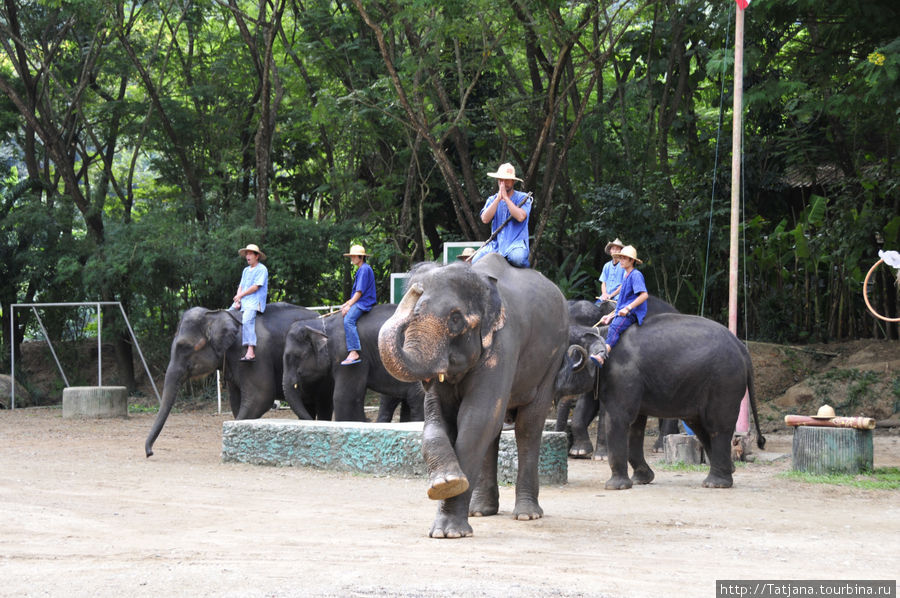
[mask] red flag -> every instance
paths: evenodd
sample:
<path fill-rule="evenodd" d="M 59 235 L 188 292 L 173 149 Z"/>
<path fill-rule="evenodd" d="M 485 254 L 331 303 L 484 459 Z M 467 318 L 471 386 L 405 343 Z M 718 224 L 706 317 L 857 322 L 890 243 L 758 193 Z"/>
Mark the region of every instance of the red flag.
<path fill-rule="evenodd" d="M 745 10 L 748 6 L 750 2 L 750 0 L 735 0 L 738 6 L 741 10 Z"/>

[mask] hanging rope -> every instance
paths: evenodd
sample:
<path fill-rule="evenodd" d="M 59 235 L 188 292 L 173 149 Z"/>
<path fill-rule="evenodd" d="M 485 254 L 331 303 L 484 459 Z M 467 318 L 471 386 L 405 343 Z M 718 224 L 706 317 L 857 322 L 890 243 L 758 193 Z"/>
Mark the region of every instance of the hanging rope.
<path fill-rule="evenodd" d="M 703 287 L 701 298 L 701 304 L 700 315 L 703 316 L 705 312 L 705 303 L 710 256 L 711 240 L 713 224 L 713 215 L 719 157 L 719 148 L 721 135 L 724 110 L 724 94 L 726 74 L 726 63 L 723 53 L 720 99 L 720 106 L 715 149 L 714 169 L 709 214 L 709 219 L 706 252 L 706 257 L 704 266 Z M 729 16 L 728 23 L 726 27 L 726 37 L 725 48 L 728 49 L 730 42 L 730 25 L 732 12 L 735 5 L 731 4 L 732 8 L 729 12 Z"/>

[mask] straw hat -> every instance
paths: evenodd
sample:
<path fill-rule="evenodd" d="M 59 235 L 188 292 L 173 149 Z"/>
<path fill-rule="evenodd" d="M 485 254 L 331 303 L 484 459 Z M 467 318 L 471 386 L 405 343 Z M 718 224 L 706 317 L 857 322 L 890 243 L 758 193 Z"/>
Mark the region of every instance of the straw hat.
<path fill-rule="evenodd" d="M 471 247 L 463 248 L 463 251 L 457 256 L 457 260 L 466 260 L 470 257 L 475 254 L 475 248 Z"/>
<path fill-rule="evenodd" d="M 616 256 L 621 256 L 628 257 L 634 260 L 636 264 L 641 264 L 642 260 L 638 259 L 636 249 L 632 246 L 629 245 L 624 247 L 619 251 L 611 253 L 611 255 Z"/>
<path fill-rule="evenodd" d="M 834 409 L 830 405 L 825 404 L 819 408 L 816 415 L 810 416 L 816 419 L 832 419 L 836 417 Z"/>
<path fill-rule="evenodd" d="M 509 163 L 505 163 L 498 166 L 497 172 L 487 173 L 487 176 L 499 179 L 510 179 L 522 182 L 522 179 L 516 177 L 515 167 Z"/>
<path fill-rule="evenodd" d="M 351 246 L 349 253 L 342 254 L 346 257 L 353 256 L 369 256 L 372 254 L 367 254 L 364 247 L 361 245 L 355 244 Z"/>
<path fill-rule="evenodd" d="M 257 245 L 253 244 L 249 244 L 244 248 L 240 249 L 238 253 L 241 257 L 245 256 L 247 252 L 254 252 L 259 255 L 259 259 L 263 261 L 266 259 L 266 255 L 261 251 Z"/>
<path fill-rule="evenodd" d="M 609 242 L 605 245 L 604 251 L 607 255 L 611 255 L 611 246 L 618 246 L 621 250 L 625 245 L 618 237 L 614 240 Z"/>

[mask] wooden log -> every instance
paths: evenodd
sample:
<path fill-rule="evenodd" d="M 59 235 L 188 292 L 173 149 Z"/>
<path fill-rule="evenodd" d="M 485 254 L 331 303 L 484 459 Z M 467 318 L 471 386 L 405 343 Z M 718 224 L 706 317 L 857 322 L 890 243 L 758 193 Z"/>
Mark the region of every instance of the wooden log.
<path fill-rule="evenodd" d="M 819 474 L 842 473 L 852 474 L 873 470 L 873 438 L 872 431 L 867 429 L 810 426 L 801 425 L 795 429 L 792 447 L 792 468 L 797 471 Z"/>
<path fill-rule="evenodd" d="M 862 417 L 836 417 L 829 419 L 820 419 L 809 416 L 793 415 L 785 415 L 785 424 L 791 426 L 839 427 L 840 428 L 850 428 L 871 430 L 875 428 L 876 423 L 874 418 Z"/>

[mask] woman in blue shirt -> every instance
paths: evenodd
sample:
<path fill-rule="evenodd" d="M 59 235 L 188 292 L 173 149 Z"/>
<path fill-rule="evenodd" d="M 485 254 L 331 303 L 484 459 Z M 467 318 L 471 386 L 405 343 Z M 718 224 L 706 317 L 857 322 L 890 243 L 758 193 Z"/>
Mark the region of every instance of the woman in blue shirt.
<path fill-rule="evenodd" d="M 376 303 L 376 296 L 374 272 L 371 267 L 366 261 L 368 255 L 362 245 L 353 245 L 348 253 L 343 255 L 350 258 L 351 264 L 357 267 L 350 299 L 341 306 L 345 333 L 346 346 L 348 351 L 347 357 L 342 361 L 340 365 L 352 365 L 360 362 L 359 352 L 361 348 L 357 327 L 357 322 L 363 313 L 369 312 Z"/>
<path fill-rule="evenodd" d="M 599 324 L 604 325 L 609 325 L 606 341 L 606 357 L 601 353 L 590 356 L 600 367 L 625 330 L 634 323 L 642 324 L 647 312 L 646 299 L 649 298 L 643 274 L 634 267 L 643 262 L 637 258 L 636 249 L 632 246 L 627 246 L 612 255 L 617 256 L 625 272 L 625 277 L 621 286 L 615 311 L 601 318 Z"/>

